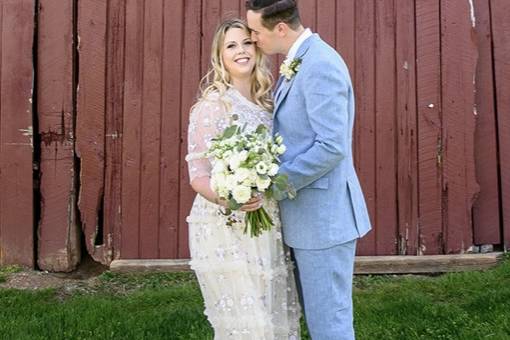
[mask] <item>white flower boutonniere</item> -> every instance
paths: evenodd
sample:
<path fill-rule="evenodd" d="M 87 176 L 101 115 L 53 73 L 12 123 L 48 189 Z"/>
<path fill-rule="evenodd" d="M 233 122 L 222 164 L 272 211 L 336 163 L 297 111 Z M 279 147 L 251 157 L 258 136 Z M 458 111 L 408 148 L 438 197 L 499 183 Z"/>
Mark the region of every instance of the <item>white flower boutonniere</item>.
<path fill-rule="evenodd" d="M 294 59 L 288 64 L 284 62 L 281 64 L 280 69 L 280 74 L 284 76 L 287 81 L 289 81 L 299 70 L 302 60 L 301 58 L 297 58 L 295 59 Z"/>

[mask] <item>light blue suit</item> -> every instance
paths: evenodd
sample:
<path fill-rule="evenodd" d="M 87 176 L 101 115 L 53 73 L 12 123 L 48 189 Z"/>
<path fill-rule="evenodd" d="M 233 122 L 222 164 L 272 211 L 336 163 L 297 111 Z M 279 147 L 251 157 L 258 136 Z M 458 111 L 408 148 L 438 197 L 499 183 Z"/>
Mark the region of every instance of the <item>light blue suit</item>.
<path fill-rule="evenodd" d="M 354 168 L 352 152 L 352 135 L 354 120 L 354 96 L 348 69 L 338 53 L 315 34 L 303 41 L 295 57 L 302 60 L 299 71 L 289 80 L 280 78 L 275 92 L 274 133 L 278 132 L 284 139 L 287 150 L 283 156 L 280 172 L 289 175 L 289 181 L 298 192 L 294 200 L 286 199 L 279 201 L 285 243 L 293 249 L 298 270 L 307 325 L 314 340 L 327 340 L 353 339 L 352 316 L 352 277 L 356 240 L 366 234 L 371 228 L 369 217 L 360 184 Z"/>

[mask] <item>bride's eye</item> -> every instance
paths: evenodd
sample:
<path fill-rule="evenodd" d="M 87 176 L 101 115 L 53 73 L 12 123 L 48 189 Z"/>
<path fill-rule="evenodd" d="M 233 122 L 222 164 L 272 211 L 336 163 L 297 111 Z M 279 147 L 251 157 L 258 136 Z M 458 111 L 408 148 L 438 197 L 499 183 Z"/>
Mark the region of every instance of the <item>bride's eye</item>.
<path fill-rule="evenodd" d="M 228 44 L 227 46 L 227 50 L 228 49 L 235 47 L 235 44 Z"/>
<path fill-rule="evenodd" d="M 251 41 L 247 41 L 246 40 L 245 45 L 251 45 L 254 43 Z"/>

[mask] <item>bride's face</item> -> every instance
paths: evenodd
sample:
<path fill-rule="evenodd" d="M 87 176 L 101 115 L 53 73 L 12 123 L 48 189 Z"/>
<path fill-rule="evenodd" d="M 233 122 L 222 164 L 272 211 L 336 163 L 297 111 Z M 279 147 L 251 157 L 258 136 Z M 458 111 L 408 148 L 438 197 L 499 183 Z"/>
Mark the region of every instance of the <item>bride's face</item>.
<path fill-rule="evenodd" d="M 255 46 L 247 32 L 240 28 L 231 28 L 226 32 L 222 50 L 222 59 L 226 69 L 233 78 L 244 78 L 250 76 L 255 66 L 255 59 L 256 53 Z"/>

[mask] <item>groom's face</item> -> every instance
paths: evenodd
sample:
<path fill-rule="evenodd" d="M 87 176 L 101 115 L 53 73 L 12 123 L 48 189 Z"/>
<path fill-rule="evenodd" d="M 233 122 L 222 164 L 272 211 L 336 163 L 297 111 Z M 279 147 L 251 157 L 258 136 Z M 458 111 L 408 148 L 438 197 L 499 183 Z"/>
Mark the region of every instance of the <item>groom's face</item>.
<path fill-rule="evenodd" d="M 279 37 L 275 29 L 271 30 L 262 25 L 262 14 L 255 12 L 251 10 L 247 10 L 247 22 L 249 27 L 251 31 L 251 37 L 252 41 L 256 43 L 263 53 L 267 55 L 272 55 L 280 52 L 278 47 L 279 45 Z"/>

